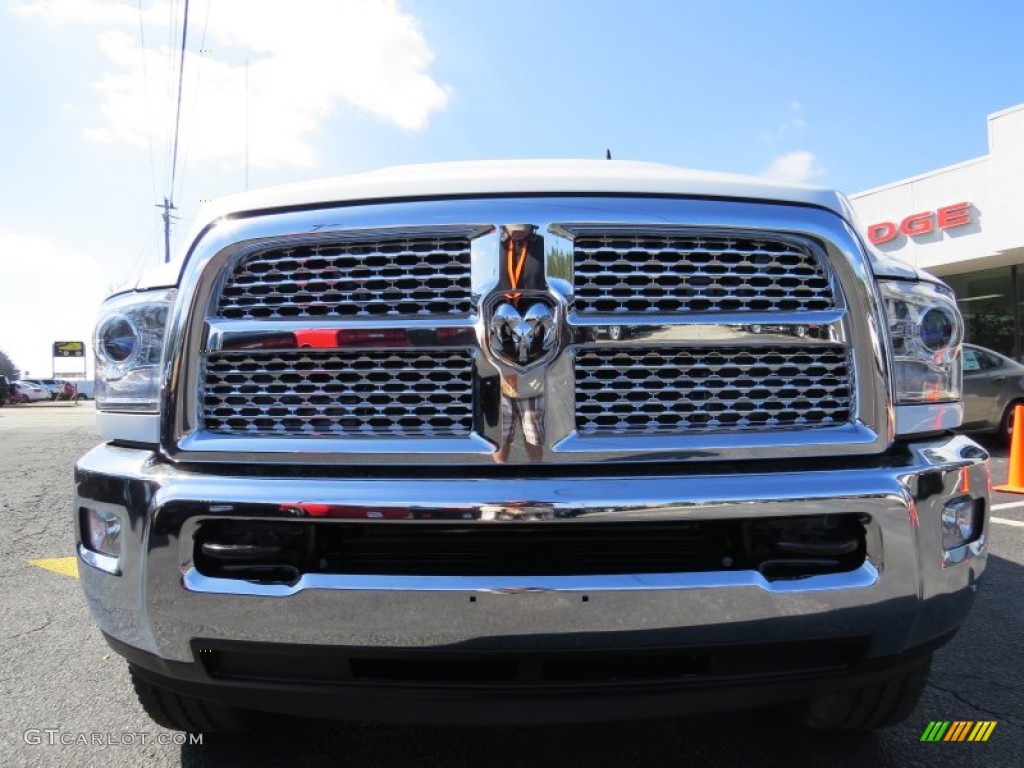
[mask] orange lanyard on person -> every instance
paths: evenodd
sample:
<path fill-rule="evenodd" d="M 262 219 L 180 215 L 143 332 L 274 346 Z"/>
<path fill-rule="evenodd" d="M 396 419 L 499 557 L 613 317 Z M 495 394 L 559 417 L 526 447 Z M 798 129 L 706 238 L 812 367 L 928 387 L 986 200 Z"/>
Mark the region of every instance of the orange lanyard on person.
<path fill-rule="evenodd" d="M 508 239 L 507 256 L 507 271 L 512 289 L 518 289 L 520 280 L 528 253 L 528 244 L 526 240 L 523 241 L 518 256 L 518 260 L 513 264 L 515 256 L 515 242 L 511 237 Z M 507 296 L 515 305 L 522 293 L 509 293 Z"/>

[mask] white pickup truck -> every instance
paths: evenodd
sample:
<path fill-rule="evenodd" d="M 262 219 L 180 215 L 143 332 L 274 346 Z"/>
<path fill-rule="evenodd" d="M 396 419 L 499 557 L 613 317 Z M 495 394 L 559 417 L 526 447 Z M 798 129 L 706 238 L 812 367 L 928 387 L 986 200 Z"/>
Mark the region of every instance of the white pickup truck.
<path fill-rule="evenodd" d="M 640 163 L 533 161 L 407 167 L 239 195 L 212 209 L 169 270 L 107 301 L 96 331 L 98 420 L 105 442 L 77 462 L 74 513 L 82 584 L 101 632 L 128 662 L 140 701 L 155 721 L 171 728 L 210 731 L 247 727 L 260 710 L 357 719 L 466 722 L 545 722 L 659 715 L 778 703 L 815 728 L 873 729 L 899 722 L 915 708 L 934 653 L 964 621 L 985 567 L 989 514 L 987 453 L 954 430 L 961 421 L 961 323 L 952 294 L 940 281 L 874 253 L 861 237 L 846 199 L 833 191 Z"/>

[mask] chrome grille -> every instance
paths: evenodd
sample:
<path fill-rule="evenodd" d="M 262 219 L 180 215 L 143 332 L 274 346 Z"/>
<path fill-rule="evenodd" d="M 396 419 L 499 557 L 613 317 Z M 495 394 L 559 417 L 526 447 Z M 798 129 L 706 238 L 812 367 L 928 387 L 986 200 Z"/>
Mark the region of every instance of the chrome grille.
<path fill-rule="evenodd" d="M 756 201 L 545 195 L 477 197 L 464 196 L 294 209 L 238 218 L 197 241 L 181 277 L 194 299 L 173 316 L 169 390 L 176 395 L 162 424 L 168 453 L 181 462 L 478 467 L 506 464 L 585 465 L 662 461 L 688 451 L 695 461 L 873 454 L 887 450 L 891 416 L 877 325 L 881 322 L 866 256 L 842 217 L 824 208 Z M 521 291 L 543 293 L 555 307 L 558 331 L 550 358 L 516 378 L 493 353 L 491 319 L 507 290 L 508 254 L 502 228 L 528 224 L 534 235 L 525 264 Z M 529 404 L 502 410 L 511 391 L 544 395 L 534 420 Z M 787 367 L 802 355 L 839 362 L 832 368 Z M 419 372 L 422 390 L 396 378 L 394 362 Z M 720 365 L 743 360 L 752 355 L 750 375 Z M 443 275 L 450 290 L 436 291 L 425 281 Z M 453 374 L 452 380 L 436 381 L 422 371 Z M 406 366 L 405 355 L 424 356 L 425 363 Z"/>
<path fill-rule="evenodd" d="M 698 348 L 627 348 L 601 347 L 581 350 L 576 359 L 576 397 L 577 431 L 582 435 L 625 435 L 774 429 L 835 426 L 848 422 L 853 401 L 847 350 L 840 347 L 784 346 L 702 347 Z"/>
<path fill-rule="evenodd" d="M 235 266 L 222 287 L 216 312 L 219 316 L 231 319 L 443 315 L 468 315 L 471 311 L 470 248 L 467 237 L 424 236 L 405 238 L 368 238 L 364 240 L 269 249 L 247 255 Z"/>
<path fill-rule="evenodd" d="M 577 237 L 574 244 L 576 309 L 581 313 L 796 311 L 824 310 L 834 307 L 834 299 L 827 274 L 810 246 L 802 242 L 759 236 L 725 236 L 714 234 L 596 232 L 592 230 Z"/>
<path fill-rule="evenodd" d="M 425 436 L 436 437 L 467 436 L 472 429 L 472 355 L 467 351 L 330 351 L 309 351 L 266 354 L 211 354 L 206 357 L 202 415 L 205 427 L 212 433 L 258 436 L 401 437 Z"/>

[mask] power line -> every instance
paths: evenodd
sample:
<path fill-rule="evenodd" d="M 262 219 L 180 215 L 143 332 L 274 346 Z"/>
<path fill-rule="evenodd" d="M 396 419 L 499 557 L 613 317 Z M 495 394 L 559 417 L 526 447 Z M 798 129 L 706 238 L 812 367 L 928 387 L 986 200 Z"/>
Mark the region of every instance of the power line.
<path fill-rule="evenodd" d="M 165 247 L 164 259 L 165 263 L 170 261 L 170 231 L 171 219 L 170 210 L 177 210 L 173 203 L 173 194 L 175 183 L 181 109 L 182 92 L 184 80 L 183 75 L 187 38 L 188 0 L 185 0 L 178 83 L 177 105 L 174 128 L 174 135 L 168 191 L 159 207 L 163 208 L 164 233 Z"/>
<path fill-rule="evenodd" d="M 249 191 L 249 62 L 246 60 L 246 191 Z"/>
<path fill-rule="evenodd" d="M 142 270 L 141 268 L 147 251 L 159 229 L 158 225 L 154 223 L 150 230 L 131 267 L 127 274 L 128 281 L 133 283 L 137 281 L 138 275 Z"/>
<path fill-rule="evenodd" d="M 148 85 L 148 71 L 143 19 L 142 0 L 138 0 L 140 41 L 144 78 L 144 89 L 145 99 L 146 121 L 151 171 L 151 179 L 152 197 L 156 197 L 155 155 L 154 150 L 151 117 L 150 97 Z"/>
<path fill-rule="evenodd" d="M 187 128 L 186 133 L 189 137 L 194 137 L 195 115 L 199 92 L 199 87 L 204 57 L 205 45 L 209 17 L 212 0 L 208 0 L 204 17 L 204 23 L 200 46 L 200 55 L 196 69 L 193 95 L 186 123 Z M 179 199 L 184 186 L 184 177 L 189 167 L 188 163 L 190 151 L 193 141 L 185 141 L 184 155 L 178 189 Z"/>
<path fill-rule="evenodd" d="M 169 18 L 168 23 L 167 58 L 167 70 L 165 84 L 164 104 L 169 105 L 173 98 L 174 73 L 175 65 L 174 55 L 177 30 L 177 0 L 172 0 L 168 5 Z M 169 127 L 169 123 L 165 123 L 167 129 L 165 135 L 164 180 L 169 179 L 172 153 L 172 145 Z M 169 117 L 165 110 L 161 117 L 165 120 Z"/>
<path fill-rule="evenodd" d="M 179 135 L 182 96 L 184 80 L 183 76 L 185 59 L 187 36 L 187 29 L 189 0 L 184 1 L 184 14 L 178 83 L 177 104 L 174 133 L 174 137 L 169 194 L 173 195 L 175 182 Z"/>

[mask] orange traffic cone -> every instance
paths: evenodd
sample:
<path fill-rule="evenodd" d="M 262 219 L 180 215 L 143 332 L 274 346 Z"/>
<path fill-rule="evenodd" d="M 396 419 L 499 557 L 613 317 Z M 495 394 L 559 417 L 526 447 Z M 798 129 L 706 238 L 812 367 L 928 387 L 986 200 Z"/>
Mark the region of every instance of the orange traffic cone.
<path fill-rule="evenodd" d="M 1006 485 L 994 486 L 994 490 L 1006 492 L 1024 494 L 1024 405 L 1017 405 L 1014 410 L 1013 433 L 1011 443 L 1009 466 L 1009 476 Z"/>

